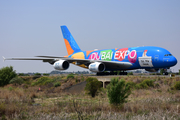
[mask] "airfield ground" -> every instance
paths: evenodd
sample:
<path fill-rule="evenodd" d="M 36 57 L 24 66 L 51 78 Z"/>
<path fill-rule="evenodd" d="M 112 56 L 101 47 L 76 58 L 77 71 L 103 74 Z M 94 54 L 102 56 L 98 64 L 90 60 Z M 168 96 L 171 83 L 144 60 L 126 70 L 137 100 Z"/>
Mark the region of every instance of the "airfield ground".
<path fill-rule="evenodd" d="M 126 81 L 131 81 L 137 84 L 141 82 L 146 79 L 153 80 L 156 86 L 143 89 L 133 89 L 131 94 L 128 99 L 127 103 L 120 107 L 116 107 L 109 104 L 107 94 L 106 88 L 102 88 L 102 89 L 94 99 L 85 93 L 84 88 L 86 84 L 86 80 L 88 76 L 75 76 L 75 78 L 67 80 L 65 76 L 60 76 L 50 76 L 50 78 L 60 77 L 61 86 L 55 87 L 50 84 L 43 86 L 31 86 L 31 83 L 37 80 L 30 77 L 22 77 L 26 82 L 21 85 L 15 85 L 11 84 L 0 88 L 0 119 L 36 119 L 47 120 L 51 119 L 55 120 L 62 119 L 77 119 L 81 120 L 86 119 L 92 119 L 103 120 L 107 119 L 114 120 L 120 120 L 118 119 L 126 120 L 133 119 L 137 120 L 150 119 L 180 119 L 180 90 L 173 90 L 172 88 L 176 81 L 180 81 L 180 76 L 173 77 L 163 76 L 102 76 L 92 76 L 90 77 L 104 78 L 108 78 L 117 77 Z"/>

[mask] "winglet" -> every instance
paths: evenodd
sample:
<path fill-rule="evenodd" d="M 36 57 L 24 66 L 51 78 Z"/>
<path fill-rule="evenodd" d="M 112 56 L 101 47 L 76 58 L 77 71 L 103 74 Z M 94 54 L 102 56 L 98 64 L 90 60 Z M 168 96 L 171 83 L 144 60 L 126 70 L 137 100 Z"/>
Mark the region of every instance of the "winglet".
<path fill-rule="evenodd" d="M 3 56 L 2 55 L 3 59 L 3 62 L 7 59 Z"/>

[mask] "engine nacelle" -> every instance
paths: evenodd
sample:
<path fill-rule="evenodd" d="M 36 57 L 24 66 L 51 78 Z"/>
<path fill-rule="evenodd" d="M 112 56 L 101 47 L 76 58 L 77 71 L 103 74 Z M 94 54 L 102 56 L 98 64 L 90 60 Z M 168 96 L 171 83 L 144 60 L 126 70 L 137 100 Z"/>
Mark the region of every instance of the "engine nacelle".
<path fill-rule="evenodd" d="M 103 63 L 99 62 L 94 62 L 96 63 L 91 63 L 89 66 L 89 70 L 93 72 L 103 72 L 105 69 L 105 65 Z"/>
<path fill-rule="evenodd" d="M 69 62 L 64 60 L 58 60 L 60 61 L 56 61 L 53 66 L 55 66 L 53 67 L 57 70 L 65 70 L 69 68 Z"/>
<path fill-rule="evenodd" d="M 144 69 L 147 71 L 152 72 L 156 72 L 160 69 Z"/>

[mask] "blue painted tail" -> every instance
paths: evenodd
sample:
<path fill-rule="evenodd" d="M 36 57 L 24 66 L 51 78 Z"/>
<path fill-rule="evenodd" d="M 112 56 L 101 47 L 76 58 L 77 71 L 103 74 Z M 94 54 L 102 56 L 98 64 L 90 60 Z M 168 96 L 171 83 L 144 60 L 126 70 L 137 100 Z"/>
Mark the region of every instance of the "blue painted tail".
<path fill-rule="evenodd" d="M 77 52 L 81 51 L 81 50 L 76 42 L 70 32 L 66 26 L 61 26 L 62 33 L 64 38 L 64 40 L 68 54 L 69 55 L 74 54 L 72 53 Z"/>

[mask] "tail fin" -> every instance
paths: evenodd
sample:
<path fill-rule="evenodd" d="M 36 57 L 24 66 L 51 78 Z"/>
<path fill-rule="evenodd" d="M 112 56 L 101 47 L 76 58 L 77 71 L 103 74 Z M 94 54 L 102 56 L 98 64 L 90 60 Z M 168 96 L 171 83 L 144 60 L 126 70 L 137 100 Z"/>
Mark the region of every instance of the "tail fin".
<path fill-rule="evenodd" d="M 62 33 L 64 38 L 65 43 L 68 54 L 69 55 L 73 54 L 75 52 L 81 51 L 81 50 L 76 42 L 70 32 L 66 26 L 61 26 Z"/>

